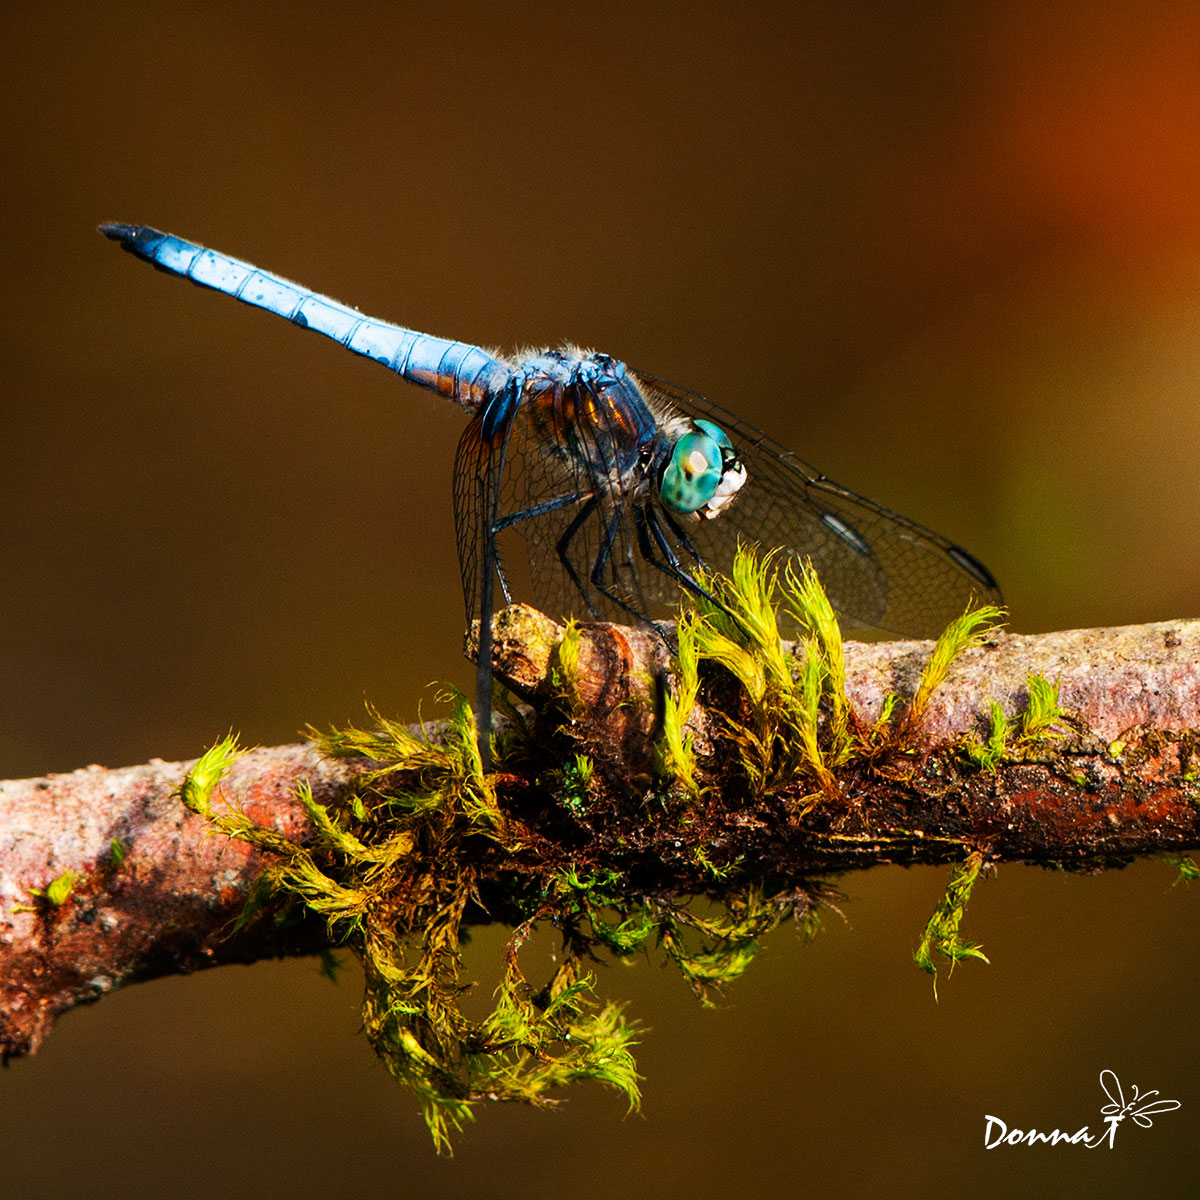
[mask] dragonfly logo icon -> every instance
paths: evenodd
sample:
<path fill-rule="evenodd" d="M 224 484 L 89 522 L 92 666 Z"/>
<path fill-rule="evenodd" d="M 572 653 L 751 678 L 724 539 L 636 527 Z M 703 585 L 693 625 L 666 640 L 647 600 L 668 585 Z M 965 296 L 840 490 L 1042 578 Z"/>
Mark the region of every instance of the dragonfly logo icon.
<path fill-rule="evenodd" d="M 1141 1094 L 1137 1085 L 1132 1085 L 1130 1099 L 1126 1101 L 1120 1082 L 1114 1072 L 1106 1069 L 1100 1073 L 1100 1083 L 1110 1102 L 1101 1108 L 1101 1113 L 1109 1127 L 1107 1133 L 1100 1135 L 1088 1144 L 1093 1148 L 1107 1140 L 1109 1147 L 1114 1148 L 1117 1128 L 1127 1116 L 1142 1128 L 1151 1128 L 1153 1123 L 1150 1117 L 1181 1108 L 1179 1100 L 1154 1100 L 1159 1094 L 1157 1088 Z"/>

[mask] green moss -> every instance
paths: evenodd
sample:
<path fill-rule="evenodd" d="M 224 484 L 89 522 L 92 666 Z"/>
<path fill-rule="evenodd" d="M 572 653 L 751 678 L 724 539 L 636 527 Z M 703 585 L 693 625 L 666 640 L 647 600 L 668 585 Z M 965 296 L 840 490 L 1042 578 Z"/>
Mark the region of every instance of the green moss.
<path fill-rule="evenodd" d="M 1026 708 L 1021 717 L 1019 735 L 1022 741 L 1032 743 L 1044 738 L 1061 736 L 1061 731 L 1055 728 L 1062 720 L 1063 714 L 1058 702 L 1058 685 L 1051 683 L 1040 674 L 1030 674 L 1027 682 L 1028 698 Z"/>
<path fill-rule="evenodd" d="M 938 638 L 912 700 L 906 706 L 896 694 L 886 697 L 879 717 L 869 726 L 858 719 L 845 694 L 846 672 L 841 633 L 831 604 L 814 571 L 806 564 L 796 571 L 789 562 L 781 579 L 774 572 L 775 554 L 758 559 L 751 550 L 740 548 L 730 578 L 710 577 L 704 580 L 715 602 L 696 601 L 697 615 L 688 630 L 699 665 L 716 664 L 735 678 L 746 700 L 741 716 L 725 716 L 721 736 L 736 749 L 748 790 L 755 799 L 808 779 L 812 787 L 797 806 L 799 813 L 839 795 L 838 775 L 848 766 L 908 753 L 927 706 L 957 657 L 986 638 L 1004 613 L 994 605 L 967 609 Z M 802 631 L 793 653 L 788 653 L 779 637 L 775 614 L 782 605 Z M 996 744 L 1003 742 L 1007 729 L 996 730 Z M 992 719 L 1002 721 L 1003 714 L 994 709 Z"/>
<path fill-rule="evenodd" d="M 964 738 L 959 744 L 960 753 L 965 760 L 980 770 L 994 771 L 1005 758 L 1010 725 L 1001 705 L 995 701 L 989 703 L 989 725 L 986 740 L 981 741 L 973 735 Z"/>
<path fill-rule="evenodd" d="M 1032 674 L 1027 678 L 1027 705 L 1017 718 L 1010 720 L 996 701 L 991 701 L 987 738 L 982 741 L 975 735 L 967 735 L 958 744 L 958 752 L 965 761 L 982 770 L 995 771 L 1002 762 L 1022 760 L 1035 754 L 1045 741 L 1060 737 L 1063 713 L 1058 704 L 1058 687 L 1039 674 Z"/>
<path fill-rule="evenodd" d="M 830 603 L 809 566 L 795 572 L 789 567 L 781 581 L 775 573 L 772 553 L 760 559 L 744 547 L 735 556 L 731 578 L 708 576 L 704 583 L 717 603 L 699 600 L 691 628 L 697 660 L 720 666 L 737 680 L 746 702 L 740 715 L 724 715 L 723 735 L 736 748 L 750 793 L 755 797 L 774 792 L 796 779 L 809 778 L 820 794 L 837 791 L 834 770 L 853 756 L 856 728 L 845 694 L 845 671 L 841 637 Z M 777 612 L 782 604 L 804 632 L 793 655 L 778 636 Z"/>
<path fill-rule="evenodd" d="M 345 968 L 345 959 L 331 949 L 327 948 L 320 953 L 320 960 L 319 969 L 321 974 L 335 984 L 340 982 L 339 975 Z"/>
<path fill-rule="evenodd" d="M 216 786 L 232 767 L 233 762 L 246 752 L 239 748 L 237 736 L 231 732 L 205 751 L 185 777 L 179 793 L 181 800 L 188 809 L 206 818 L 211 813 L 211 799 Z"/>
<path fill-rule="evenodd" d="M 922 719 L 931 698 L 944 681 L 953 663 L 963 652 L 982 643 L 1004 617 L 1004 610 L 996 606 L 987 605 L 978 607 L 969 607 L 957 618 L 951 622 L 938 638 L 923 672 L 915 695 L 908 710 L 908 722 L 915 725 Z"/>
<path fill-rule="evenodd" d="M 44 889 L 33 887 L 28 888 L 29 893 L 40 900 L 51 909 L 60 909 L 72 895 L 78 882 L 84 877 L 79 873 L 68 869 L 48 884 Z M 14 911 L 36 911 L 27 906 L 19 905 L 14 907 Z"/>
<path fill-rule="evenodd" d="M 562 636 L 552 654 L 550 668 L 551 700 L 565 719 L 576 722 L 586 718 L 586 708 L 579 690 L 581 635 L 580 627 L 574 619 L 568 619 L 563 628 Z"/>
<path fill-rule="evenodd" d="M 722 911 L 713 916 L 703 915 L 684 905 L 662 905 L 657 912 L 659 942 L 668 958 L 674 963 L 705 1006 L 714 1004 L 714 995 L 745 972 L 759 951 L 761 939 L 781 922 L 807 906 L 807 897 L 799 898 L 794 892 L 768 897 L 758 888 L 752 887 L 725 897 L 722 902 Z"/>
<path fill-rule="evenodd" d="M 718 881 L 727 879 L 734 875 L 744 862 L 744 856 L 738 855 L 731 862 L 719 865 L 712 860 L 706 847 L 699 843 L 693 850 L 693 858 L 707 877 Z"/>
<path fill-rule="evenodd" d="M 1165 856 L 1164 861 L 1176 868 L 1178 873 L 1172 885 L 1174 887 L 1181 883 L 1190 884 L 1200 879 L 1200 867 L 1191 855 L 1183 855 L 1179 856 Z"/>
<path fill-rule="evenodd" d="M 934 957 L 935 952 L 949 961 L 951 970 L 961 961 L 970 958 L 988 961 L 978 944 L 965 941 L 960 938 L 959 931 L 967 903 L 983 866 L 983 854 L 976 851 L 967 856 L 966 861 L 952 869 L 950 879 L 942 898 L 926 926 L 918 947 L 913 957 L 917 967 L 933 976 L 935 998 L 937 986 L 937 967 Z"/>
<path fill-rule="evenodd" d="M 675 668 L 675 689 L 664 694 L 662 730 L 659 746 L 659 773 L 674 780 L 689 798 L 696 799 L 700 791 L 696 775 L 696 763 L 692 735 L 686 731 L 686 723 L 693 709 L 700 688 L 699 671 L 700 651 L 698 633 L 700 618 L 691 610 L 681 613 L 677 626 L 678 651 Z"/>
<path fill-rule="evenodd" d="M 547 1104 L 550 1089 L 578 1079 L 595 1079 L 622 1092 L 636 1106 L 639 1082 L 630 1052 L 636 1033 L 615 1005 L 598 1003 L 592 996 L 592 977 L 582 970 L 583 951 L 568 952 L 550 980 L 537 989 L 524 979 L 518 953 L 534 922 L 526 919 L 510 938 L 493 1010 L 483 1020 L 471 1020 L 462 1011 L 461 941 L 467 907 L 480 903 L 477 888 L 482 863 L 495 853 L 520 854 L 523 833 L 498 807 L 492 780 L 481 774 L 469 707 L 456 696 L 453 715 L 436 743 L 380 717 L 372 730 L 335 730 L 316 739 L 330 757 L 368 756 L 376 764 L 332 804 L 318 801 L 304 784 L 296 792 L 311 821 L 312 839 L 305 845 L 253 824 L 237 808 L 215 809 L 210 797 L 238 751 L 229 738 L 203 756 L 185 782 L 180 795 L 225 835 L 241 839 L 270 855 L 271 863 L 256 882 L 241 922 L 253 919 L 268 900 L 285 898 L 325 921 L 332 943 L 348 948 L 362 960 L 366 981 L 362 1019 L 369 1038 L 390 1072 L 417 1093 L 436 1145 L 447 1150 L 451 1134 L 472 1118 L 474 1104 L 485 1097 Z M 632 927 L 609 938 L 630 945 Z M 527 903 L 539 917 L 544 905 Z M 577 763 L 577 781 L 587 772 Z"/>
<path fill-rule="evenodd" d="M 230 736 L 202 755 L 180 789 L 181 800 L 222 833 L 254 845 L 270 863 L 255 882 L 240 923 L 271 913 L 278 921 L 301 913 L 325 922 L 330 942 L 359 957 L 364 973 L 363 1027 L 386 1068 L 417 1095 L 435 1143 L 444 1151 L 484 1098 L 550 1105 L 554 1088 L 579 1080 L 600 1081 L 637 1107 L 639 1077 L 631 1054 L 639 1033 L 619 1006 L 596 997 L 593 956 L 662 953 L 706 1004 L 749 968 L 766 933 L 792 918 L 810 935 L 817 927 L 823 888 L 793 879 L 764 884 L 761 867 L 746 869 L 740 810 L 763 799 L 793 832 L 807 813 L 853 815 L 855 833 L 829 823 L 820 834 L 831 847 L 881 844 L 839 778 L 904 752 L 904 739 L 956 654 L 979 639 L 996 610 L 965 614 L 941 641 L 910 707 L 891 696 L 879 720 L 865 725 L 849 705 L 841 634 L 828 600 L 810 568 L 776 575 L 774 558 L 741 551 L 729 579 L 706 579 L 712 598 L 680 616 L 674 687 L 664 701 L 656 778 L 644 795 L 599 774 L 584 738 L 579 629 L 570 624 L 553 656 L 548 712 L 565 736 L 499 738 L 499 773 L 483 775 L 471 711 L 460 695 L 445 693 L 451 714 L 431 737 L 372 712 L 370 726 L 309 733 L 324 756 L 354 760 L 358 772 L 339 794 L 318 799 L 305 783 L 296 792 L 312 827 L 304 844 L 254 824 L 234 804 L 215 805 L 217 787 L 241 751 Z M 491 919 L 511 926 L 490 1011 L 468 1017 L 462 951 L 466 927 Z M 925 955 L 982 956 L 956 934 L 970 881 L 956 877 L 923 942 Z M 557 930 L 563 942 L 546 974 L 527 979 L 521 949 L 538 926 Z M 707 689 L 705 751 L 698 754 L 688 718 Z M 782 604 L 802 631 L 794 652 L 779 639 L 776 612 Z M 523 789 L 501 797 L 506 753 L 521 758 Z M 931 844 L 918 829 L 896 843 Z"/>
<path fill-rule="evenodd" d="M 556 789 L 556 799 L 561 806 L 576 815 L 584 814 L 589 806 L 589 792 L 594 772 L 594 764 L 586 754 L 575 754 L 557 774 L 559 785 Z"/>

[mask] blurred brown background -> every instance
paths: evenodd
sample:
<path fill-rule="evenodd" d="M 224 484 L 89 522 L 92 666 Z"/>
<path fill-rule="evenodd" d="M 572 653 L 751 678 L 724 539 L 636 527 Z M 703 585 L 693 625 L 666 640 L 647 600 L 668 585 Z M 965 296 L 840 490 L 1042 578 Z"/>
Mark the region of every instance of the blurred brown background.
<path fill-rule="evenodd" d="M 702 391 L 761 426 L 836 478 L 964 543 L 997 573 L 1022 631 L 1200 615 L 1196 512 L 1200 499 L 1200 13 L 1195 4 L 1041 2 L 997 5 L 858 3 L 741 6 L 5 4 L 0 19 L 4 230 L 0 506 L 0 777 L 194 755 L 232 725 L 250 742 L 292 741 L 299 727 L 360 718 L 364 700 L 405 719 L 434 710 L 430 680 L 468 686 L 448 486 L 461 415 L 322 340 L 148 270 L 95 235 L 100 219 L 151 223 L 245 258 L 401 324 L 495 346 L 581 341 Z M 781 930 L 720 1012 L 702 1012 L 677 976 L 650 963 L 604 969 L 601 985 L 646 1022 L 644 1114 L 626 1119 L 613 1096 L 583 1089 L 557 1114 L 485 1109 L 450 1161 L 435 1160 L 413 1102 L 374 1065 L 357 1025 L 358 979 L 331 986 L 309 961 L 230 969 L 133 988 L 66 1018 L 39 1055 L 0 1075 L 0 1193 L 6 1196 L 611 1196 L 617 1189 L 675 1196 L 1161 1194 L 1197 1170 L 1196 897 L 1157 862 L 1091 879 L 1010 867 L 976 891 L 966 930 L 993 958 L 941 978 L 939 1004 L 909 958 L 945 872 L 884 870 L 842 880 L 847 913 L 808 948 Z M 1184 1103 L 1147 1130 L 1122 1126 L 1115 1149 L 982 1149 L 985 1113 L 1026 1128 L 1100 1128 L 1100 1069 Z M 476 943 L 482 976 L 499 943 L 491 932 Z"/>

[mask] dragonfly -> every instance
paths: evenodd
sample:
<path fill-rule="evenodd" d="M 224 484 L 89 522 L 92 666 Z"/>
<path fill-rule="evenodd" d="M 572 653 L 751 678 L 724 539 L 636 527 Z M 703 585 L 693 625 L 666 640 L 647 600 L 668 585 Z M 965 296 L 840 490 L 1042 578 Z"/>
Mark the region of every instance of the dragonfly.
<path fill-rule="evenodd" d="M 453 478 L 455 529 L 468 626 L 479 620 L 477 706 L 481 757 L 491 767 L 491 617 L 497 599 L 507 605 L 524 593 L 550 616 L 653 624 L 676 610 L 682 592 L 713 599 L 705 581 L 713 571 L 728 573 L 739 543 L 778 553 L 778 565 L 812 563 L 848 636 L 933 637 L 970 602 L 1002 603 L 996 579 L 978 559 L 948 539 L 833 482 L 763 433 L 705 397 L 604 354 L 565 345 L 514 358 L 385 322 L 240 260 L 146 226 L 107 223 L 99 231 L 153 266 L 322 334 L 414 383 L 459 404 L 471 417 L 458 443 Z M 781 634 L 798 632 L 781 613 Z"/>
<path fill-rule="evenodd" d="M 1153 1124 L 1152 1117 L 1181 1108 L 1181 1102 L 1174 1100 L 1153 1100 L 1160 1092 L 1156 1089 L 1142 1093 L 1136 1085 L 1132 1085 L 1131 1097 L 1127 1102 L 1119 1080 L 1113 1071 L 1106 1069 L 1100 1072 L 1100 1083 L 1110 1102 L 1101 1108 L 1101 1113 L 1109 1127 L 1108 1132 L 1088 1141 L 1089 1148 L 1094 1148 L 1107 1140 L 1110 1149 L 1114 1147 L 1117 1127 L 1126 1117 L 1130 1117 L 1139 1127 L 1151 1128 Z"/>

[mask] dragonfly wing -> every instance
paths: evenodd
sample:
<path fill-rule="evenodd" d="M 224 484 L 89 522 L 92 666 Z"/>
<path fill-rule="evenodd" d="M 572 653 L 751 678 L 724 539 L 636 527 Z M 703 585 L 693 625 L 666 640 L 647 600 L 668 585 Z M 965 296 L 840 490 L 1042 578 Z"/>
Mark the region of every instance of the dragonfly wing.
<path fill-rule="evenodd" d="M 793 561 L 811 560 L 848 633 L 935 637 L 948 621 L 959 615 L 972 597 L 981 602 L 1002 602 L 995 580 L 983 565 L 951 541 L 829 480 L 778 443 L 706 398 L 656 377 L 638 373 L 650 393 L 684 414 L 709 419 L 725 429 L 748 473 L 747 482 L 725 512 L 698 527 L 693 538 L 710 567 L 726 572 L 739 540 L 766 550 L 779 548 Z"/>
<path fill-rule="evenodd" d="M 1125 1103 L 1122 1088 L 1117 1077 L 1111 1069 L 1105 1069 L 1100 1072 L 1099 1080 L 1103 1090 L 1118 1110 L 1123 1109 Z M 1104 1106 L 1101 1111 L 1106 1111 L 1109 1106 Z"/>
<path fill-rule="evenodd" d="M 508 600 L 503 570 L 498 557 L 495 526 L 504 469 L 504 457 L 520 392 L 520 376 L 514 376 L 507 385 L 480 408 L 461 435 L 456 453 L 453 481 L 453 494 L 457 545 L 468 625 L 477 618 L 480 622 L 476 675 L 476 715 L 481 763 L 485 772 L 491 768 L 490 732 L 492 723 L 492 640 L 491 617 L 495 607 L 498 585 L 502 604 Z"/>
<path fill-rule="evenodd" d="M 1135 1111 L 1131 1115 L 1136 1124 L 1144 1128 L 1152 1127 L 1151 1116 L 1179 1109 L 1182 1103 L 1174 1099 L 1154 1102 Z"/>
<path fill-rule="evenodd" d="M 498 560 L 494 528 L 504 472 L 504 458 L 519 394 L 520 380 L 515 380 L 478 411 L 462 433 L 456 451 L 453 479 L 453 503 L 460 571 L 468 623 L 475 619 L 490 617 L 492 595 L 499 581 L 501 602 L 506 602 L 503 570 Z"/>

